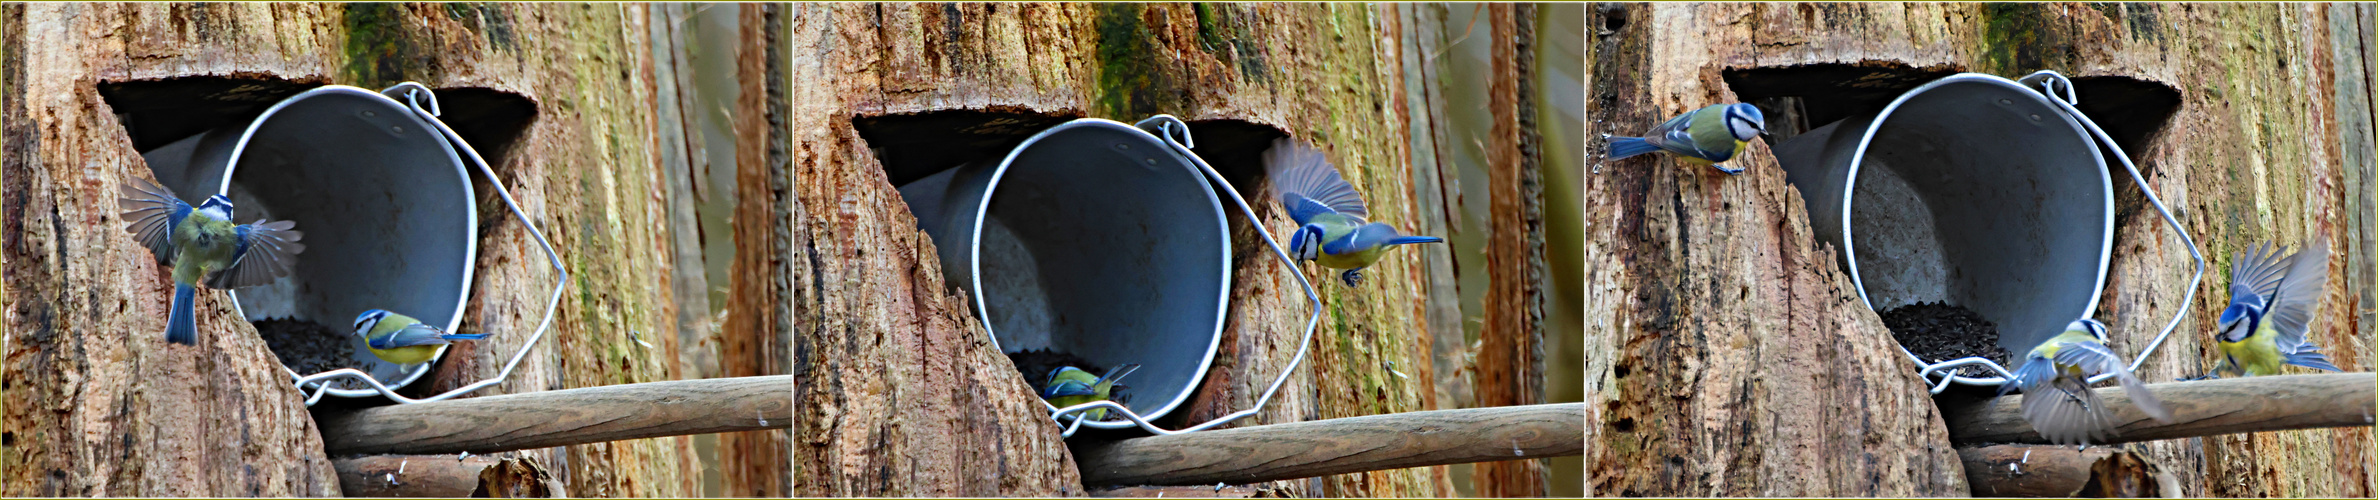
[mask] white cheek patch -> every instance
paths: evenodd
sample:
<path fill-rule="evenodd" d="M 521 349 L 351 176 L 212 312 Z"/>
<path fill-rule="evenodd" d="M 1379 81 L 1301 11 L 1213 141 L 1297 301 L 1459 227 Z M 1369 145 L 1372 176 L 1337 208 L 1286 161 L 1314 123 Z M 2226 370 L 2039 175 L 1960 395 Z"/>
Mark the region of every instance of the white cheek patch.
<path fill-rule="evenodd" d="M 1737 118 L 1733 118 L 1728 121 L 1730 132 L 1732 136 L 1738 140 L 1742 140 L 1746 141 L 1753 137 L 1757 136 L 1759 132 L 1759 127 L 1755 124 L 1745 119 Z"/>

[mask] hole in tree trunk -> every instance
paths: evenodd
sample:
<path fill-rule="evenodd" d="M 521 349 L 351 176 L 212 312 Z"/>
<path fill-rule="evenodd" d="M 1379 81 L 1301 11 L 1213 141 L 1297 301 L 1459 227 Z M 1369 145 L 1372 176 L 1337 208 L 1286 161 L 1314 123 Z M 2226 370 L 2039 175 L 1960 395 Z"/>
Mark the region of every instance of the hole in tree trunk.
<path fill-rule="evenodd" d="M 187 203 L 223 193 L 233 201 L 235 222 L 290 219 L 306 235 L 292 273 L 264 285 L 238 289 L 232 295 L 278 358 L 302 375 L 349 367 L 371 372 L 384 383 L 398 387 L 414 378 L 363 351 L 347 324 L 365 309 L 386 308 L 443 328 L 452 326 L 468 293 L 473 239 L 506 219 L 494 192 L 459 149 L 448 155 L 445 136 L 372 90 L 324 86 L 320 79 L 293 81 L 253 72 L 98 83 L 96 87 L 159 182 Z M 500 166 L 536 113 L 536 103 L 521 95 L 483 87 L 435 90 L 444 122 L 493 165 Z M 469 232 L 474 200 L 461 194 L 467 186 L 479 196 L 477 234 Z M 366 386 L 342 379 L 334 387 L 357 390 Z"/>

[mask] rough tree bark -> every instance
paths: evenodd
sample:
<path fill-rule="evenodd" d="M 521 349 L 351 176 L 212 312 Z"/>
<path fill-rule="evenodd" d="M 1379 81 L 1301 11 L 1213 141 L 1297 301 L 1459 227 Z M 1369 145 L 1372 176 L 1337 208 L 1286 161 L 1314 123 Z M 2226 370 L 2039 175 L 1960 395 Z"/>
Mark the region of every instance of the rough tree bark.
<path fill-rule="evenodd" d="M 632 5 L 312 4 L 39 4 L 6 6 L 7 129 L 8 282 L 7 427 L 6 495 L 331 495 L 337 492 L 312 424 L 273 358 L 220 294 L 202 294 L 202 346 L 192 350 L 150 340 L 165 306 L 164 280 L 114 220 L 114 187 L 145 170 L 115 117 L 93 88 L 94 83 L 201 75 L 379 87 L 409 79 L 443 91 L 449 121 L 467 136 L 516 137 L 508 147 L 478 143 L 512 193 L 553 242 L 576 278 L 547 337 L 504 384 L 482 390 L 481 395 L 673 379 L 679 376 L 670 274 L 670 235 L 655 137 L 653 61 L 646 8 Z M 479 268 L 462 329 L 499 334 L 451 351 L 425 390 L 438 391 L 493 375 L 535 328 L 555 279 L 541 251 L 482 182 Z M 682 496 L 699 492 L 689 438 L 673 437 L 525 452 L 552 470 L 575 496 Z M 492 123 L 469 115 L 506 106 L 535 113 L 517 130 L 472 130 Z M 244 446 L 218 446 L 222 435 L 242 436 Z"/>
<path fill-rule="evenodd" d="M 1041 119 L 1090 116 L 1130 121 L 1165 112 L 1190 120 L 1238 120 L 1244 128 L 1266 127 L 1317 142 L 1368 200 L 1375 219 L 1409 227 L 1412 220 L 1406 140 L 1393 23 L 1380 7 L 1341 5 L 951 4 L 820 5 L 785 5 L 767 74 L 771 144 L 787 148 L 764 165 L 744 165 L 744 210 L 740 215 L 743 255 L 772 248 L 780 251 L 739 261 L 736 275 L 754 278 L 736 314 L 795 332 L 797 494 L 807 495 L 1079 495 L 1079 474 L 1022 377 L 989 345 L 961 297 L 945 287 L 931 243 L 919 231 L 875 153 L 852 119 L 947 110 L 967 110 Z M 1240 425 L 1419 410 L 1430 387 L 1419 266 L 1409 253 L 1391 255 L 1372 270 L 1363 289 L 1348 289 L 1320 271 L 1310 273 L 1334 319 L 1322 322 L 1310 359 L 1263 412 Z M 1235 220 L 1233 307 L 1222 349 L 1199 397 L 1184 409 L 1193 423 L 1249 406 L 1294 352 L 1307 307 L 1295 285 L 1242 221 Z M 1440 495 L 1437 469 L 1409 469 L 1342 475 L 1281 485 L 1301 495 Z M 1261 192 L 1253 142 L 1235 155 L 1199 151 L 1236 179 L 1272 233 L 1282 235 L 1288 222 Z M 1200 136 L 1200 146 L 1219 145 L 1219 136 Z"/>
<path fill-rule="evenodd" d="M 1538 138 L 1534 129 L 1535 107 L 1532 84 L 1534 5 L 1493 4 L 1485 7 L 1494 72 L 1488 92 L 1492 123 L 1487 151 L 1491 194 L 1486 274 L 1489 282 L 1483 301 L 1484 324 L 1476 366 L 1479 376 L 1476 393 L 1480 407 L 1542 404 L 1544 391 L 1543 320 L 1544 281 L 1542 195 Z M 1478 494 L 1490 497 L 1540 497 L 1549 494 L 1544 460 L 1480 463 L 1475 470 Z"/>
<path fill-rule="evenodd" d="M 234 314 L 227 295 L 210 290 L 198 294 L 198 345 L 167 344 L 161 337 L 172 287 L 168 272 L 124 230 L 116 200 L 118 186 L 151 175 L 95 84 L 109 80 L 248 71 L 319 80 L 322 59 L 278 57 L 287 49 L 316 54 L 334 52 L 338 39 L 314 30 L 337 9 L 324 5 L 222 6 L 207 19 L 192 19 L 193 9 L 153 5 L 16 5 L 0 7 L 0 66 L 6 73 L 0 104 L 6 152 L 0 158 L 0 207 L 4 207 L 8 338 L 0 380 L 5 419 L 0 421 L 0 496 L 329 496 L 338 494 L 338 483 L 304 406 L 252 327 Z M 237 24 L 257 29 L 226 30 Z"/>
<path fill-rule="evenodd" d="M 1814 241 L 1802 203 L 1760 140 L 1733 161 L 1749 171 L 1739 176 L 1683 165 L 1665 157 L 1599 163 L 1599 174 L 1586 178 L 1588 351 L 1587 373 L 1589 401 L 1602 401 L 1588 423 L 1602 434 L 1588 443 L 1588 496 L 1962 496 L 1967 486 L 1936 409 L 1877 317 L 1863 307 L 1830 247 Z M 1588 115 L 1604 134 L 1635 135 L 1671 116 L 1715 102 L 1734 101 L 1718 71 L 1745 57 L 1753 27 L 1710 20 L 1742 18 L 1760 5 L 1657 4 L 1597 7 L 1587 25 L 1603 29 L 1590 47 Z"/>
<path fill-rule="evenodd" d="M 2137 354 L 2180 306 L 2190 317 L 2146 363 L 2141 375 L 2153 383 L 2201 373 L 2213 355 L 2205 337 L 2226 298 L 2228 255 L 2260 240 L 2301 243 L 2320 233 L 2334 244 L 2329 293 L 2311 337 L 2348 371 L 2370 370 L 2371 300 L 2370 10 L 2361 5 L 2121 4 L 1892 4 L 1707 4 L 1611 5 L 1596 9 L 1591 113 L 1612 133 L 1632 133 L 1681 111 L 1738 98 L 1722 70 L 1828 63 L 1974 71 L 2013 77 L 2050 68 L 2082 80 L 2081 100 L 2124 97 L 2124 90 L 2160 86 L 2178 90 L 2177 112 L 2157 129 L 2145 104 L 2096 112 L 2098 122 L 2138 125 L 2143 138 L 2128 151 L 2208 256 L 2212 265 L 2194 303 L 2179 303 L 2193 265 L 2180 241 L 2116 170 L 2117 231 L 2099 316 L 2113 326 L 2113 343 L 2126 354 Z M 1588 181 L 1589 249 L 1589 317 L 1607 317 L 1587 342 L 1616 348 L 1614 359 L 1589 363 L 1587 380 L 1606 403 L 1593 418 L 1603 435 L 1590 446 L 1593 494 L 1957 494 L 1964 489 L 1917 380 L 1873 315 L 1858 304 L 1829 247 L 1811 242 L 1802 205 L 1759 141 L 1744 160 L 1752 172 L 1732 179 L 1663 159 L 1614 162 Z M 2368 496 L 2374 489 L 2369 429 L 2323 429 L 2140 444 L 2135 456 L 2176 473 L 2186 496 Z M 1744 454 L 1753 450 L 1823 453 L 1819 462 Z"/>

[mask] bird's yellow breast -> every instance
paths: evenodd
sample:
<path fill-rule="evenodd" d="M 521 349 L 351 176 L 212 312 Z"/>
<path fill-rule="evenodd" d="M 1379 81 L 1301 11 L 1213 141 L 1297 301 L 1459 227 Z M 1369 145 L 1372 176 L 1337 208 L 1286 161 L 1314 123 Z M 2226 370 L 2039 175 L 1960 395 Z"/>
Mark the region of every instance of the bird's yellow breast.
<path fill-rule="evenodd" d="M 2282 374 L 2285 363 L 2285 356 L 2279 352 L 2274 340 L 2278 334 L 2273 324 L 2265 321 L 2256 332 L 2240 342 L 2217 341 L 2217 345 L 2227 359 L 2236 367 L 2243 370 L 2250 376 L 2271 375 Z"/>
<path fill-rule="evenodd" d="M 388 362 L 406 365 L 421 363 L 428 361 L 435 356 L 440 345 L 426 345 L 424 346 L 413 346 L 388 349 L 367 348 L 376 356 Z"/>

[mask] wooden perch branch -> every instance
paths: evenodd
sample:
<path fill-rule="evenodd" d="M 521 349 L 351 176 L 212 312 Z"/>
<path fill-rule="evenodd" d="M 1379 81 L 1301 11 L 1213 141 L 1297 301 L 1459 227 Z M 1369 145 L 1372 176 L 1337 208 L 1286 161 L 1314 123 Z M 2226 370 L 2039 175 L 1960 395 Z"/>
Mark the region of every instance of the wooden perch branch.
<path fill-rule="evenodd" d="M 2166 482 L 2171 478 L 2150 467 L 2137 455 L 2110 447 L 2093 447 L 2083 450 L 2076 446 L 2032 445 L 1995 445 L 1958 449 L 1972 493 L 1977 497 L 2067 498 L 2072 497 L 2157 497 L 2166 492 L 2178 492 L 2176 482 Z"/>
<path fill-rule="evenodd" d="M 476 455 L 465 457 L 457 455 L 375 455 L 331 460 L 339 481 L 341 495 L 348 497 L 469 497 L 479 484 L 481 471 L 498 463 L 494 458 Z"/>
<path fill-rule="evenodd" d="M 1423 466 L 1581 455 L 1584 443 L 1584 403 L 1557 404 L 1429 411 L 1300 422 L 1129 439 L 1079 450 L 1077 460 L 1085 485 L 1211 485 L 1217 483 L 1248 483 Z"/>
<path fill-rule="evenodd" d="M 2117 435 L 2106 444 L 2310 428 L 2371 426 L 2378 417 L 2378 376 L 2371 373 L 2341 373 L 2333 374 L 2268 376 L 2154 384 L 2147 386 L 2173 413 L 2172 423 L 2156 422 L 2137 409 L 2119 388 L 2098 388 L 2096 393 L 2116 410 L 2114 420 L 2121 423 Z M 2046 443 L 2019 414 L 2019 397 L 2001 397 L 1957 411 L 1944 411 L 1952 441 L 1959 443 Z"/>
<path fill-rule="evenodd" d="M 320 421 L 325 449 L 330 455 L 483 453 L 656 437 L 787 428 L 791 425 L 791 375 L 639 383 L 369 408 L 345 414 L 325 415 Z"/>

